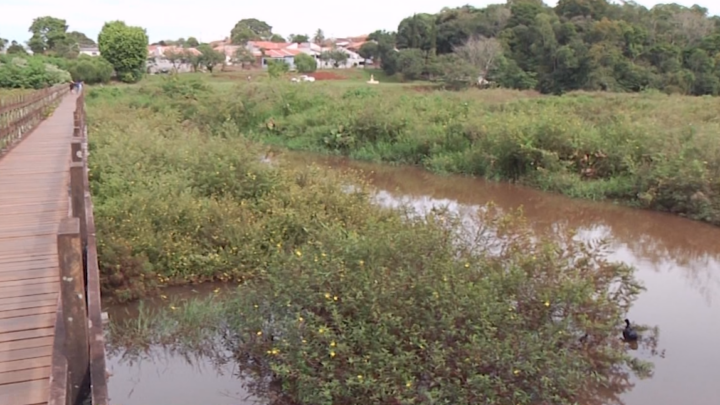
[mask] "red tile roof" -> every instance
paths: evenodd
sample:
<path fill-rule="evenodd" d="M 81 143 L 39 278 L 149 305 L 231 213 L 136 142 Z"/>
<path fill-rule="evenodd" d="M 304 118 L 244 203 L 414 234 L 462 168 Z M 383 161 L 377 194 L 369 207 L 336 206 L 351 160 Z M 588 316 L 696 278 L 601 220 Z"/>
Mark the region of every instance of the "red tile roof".
<path fill-rule="evenodd" d="M 273 49 L 274 50 L 284 49 L 290 45 L 292 44 L 288 43 L 278 43 L 266 41 L 250 41 L 249 44 L 254 47 L 269 50 Z"/>
<path fill-rule="evenodd" d="M 273 49 L 267 50 L 266 48 L 265 52 L 265 56 L 267 57 L 274 58 L 281 58 L 289 56 L 295 56 L 302 52 L 298 51 L 300 50 L 292 49 Z"/>

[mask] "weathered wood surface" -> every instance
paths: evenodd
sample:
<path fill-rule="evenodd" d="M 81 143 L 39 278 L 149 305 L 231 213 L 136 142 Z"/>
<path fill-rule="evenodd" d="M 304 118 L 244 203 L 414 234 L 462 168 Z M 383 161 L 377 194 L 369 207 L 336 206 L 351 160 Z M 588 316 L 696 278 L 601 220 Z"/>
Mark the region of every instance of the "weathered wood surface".
<path fill-rule="evenodd" d="M 70 206 L 68 192 L 70 173 L 70 152 L 73 135 L 73 115 L 76 97 L 68 94 L 62 101 L 54 113 L 5 155 L 0 158 L 0 405 L 47 404 L 49 399 L 50 381 L 60 284 L 57 247 L 57 232 L 61 220 L 69 215 Z"/>

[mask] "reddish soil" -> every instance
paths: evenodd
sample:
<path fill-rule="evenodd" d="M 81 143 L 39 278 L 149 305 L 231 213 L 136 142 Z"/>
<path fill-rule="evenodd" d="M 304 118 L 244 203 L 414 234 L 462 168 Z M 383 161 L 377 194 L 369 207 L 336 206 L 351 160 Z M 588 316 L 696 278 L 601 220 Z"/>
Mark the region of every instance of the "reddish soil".
<path fill-rule="evenodd" d="M 319 71 L 314 73 L 308 74 L 308 76 L 314 77 L 317 81 L 324 80 L 345 80 L 348 78 L 346 77 L 333 72 L 323 71 Z"/>

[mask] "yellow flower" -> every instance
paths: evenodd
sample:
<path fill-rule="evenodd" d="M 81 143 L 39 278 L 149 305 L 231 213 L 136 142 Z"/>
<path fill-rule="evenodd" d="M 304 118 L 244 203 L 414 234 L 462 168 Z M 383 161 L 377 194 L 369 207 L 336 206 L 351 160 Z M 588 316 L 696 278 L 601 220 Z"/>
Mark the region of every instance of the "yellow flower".
<path fill-rule="evenodd" d="M 161 299 L 167 299 L 167 296 L 165 295 L 160 295 Z"/>
<path fill-rule="evenodd" d="M 299 318 L 298 316 L 298 321 L 301 322 L 305 321 L 304 320 L 304 319 L 301 315 Z"/>
<path fill-rule="evenodd" d="M 363 376 L 361 375 L 359 375 L 357 376 L 358 380 L 363 380 Z"/>
<path fill-rule="evenodd" d="M 516 370 L 513 371 L 514 374 L 517 375 L 521 372 L 520 371 L 516 369 Z"/>
<path fill-rule="evenodd" d="M 325 293 L 324 295 L 326 299 L 330 299 L 331 298 L 331 294 L 329 293 Z"/>
<path fill-rule="evenodd" d="M 177 308 L 176 307 L 171 305 L 170 308 L 172 310 L 176 310 Z"/>
<path fill-rule="evenodd" d="M 550 305 L 550 302 L 549 301 L 545 301 L 544 305 L 547 307 L 551 306 Z"/>
<path fill-rule="evenodd" d="M 412 386 L 412 382 L 409 381 L 406 383 L 406 387 L 410 388 Z"/>
<path fill-rule="evenodd" d="M 338 300 L 338 297 L 337 296 L 333 296 L 333 300 L 336 301 Z"/>
<path fill-rule="evenodd" d="M 218 294 L 220 292 L 220 288 L 216 288 L 213 292 L 216 294 Z"/>
<path fill-rule="evenodd" d="M 329 351 L 331 352 L 329 354 L 331 358 L 334 358 L 336 355 L 337 354 L 333 351 Z"/>
<path fill-rule="evenodd" d="M 306 339 L 302 339 L 302 343 L 304 344 L 307 343 Z"/>
<path fill-rule="evenodd" d="M 336 342 L 335 341 L 331 341 L 330 345 L 331 347 L 335 347 L 336 346 Z"/>
<path fill-rule="evenodd" d="M 296 256 L 300 257 L 302 256 L 302 252 L 299 250 L 295 250 L 295 252 Z"/>
<path fill-rule="evenodd" d="M 326 257 L 326 254 L 325 253 L 321 253 L 322 258 L 323 257 Z"/>
<path fill-rule="evenodd" d="M 359 265 L 362 266 L 364 265 L 364 260 L 359 260 Z"/>
<path fill-rule="evenodd" d="M 470 266 L 470 264 L 469 263 L 465 263 L 465 268 L 469 268 Z"/>
<path fill-rule="evenodd" d="M 262 331 L 258 331 L 257 334 L 257 336 L 262 336 Z"/>
<path fill-rule="evenodd" d="M 321 334 L 323 334 L 325 332 L 325 328 L 322 328 L 322 327 L 318 329 L 318 333 Z"/>
<path fill-rule="evenodd" d="M 276 355 L 280 352 L 279 351 L 278 349 L 272 349 L 271 354 Z"/>

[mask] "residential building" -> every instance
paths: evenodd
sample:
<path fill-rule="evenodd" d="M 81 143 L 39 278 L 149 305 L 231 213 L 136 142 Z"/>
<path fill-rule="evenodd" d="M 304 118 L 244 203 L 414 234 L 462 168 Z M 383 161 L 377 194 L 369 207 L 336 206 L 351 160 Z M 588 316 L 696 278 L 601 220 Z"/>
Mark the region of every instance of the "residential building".
<path fill-rule="evenodd" d="M 148 69 L 150 73 L 156 73 L 160 71 L 167 71 L 175 69 L 179 72 L 188 72 L 192 70 L 192 66 L 186 62 L 177 62 L 174 64 L 166 57 L 172 53 L 182 53 L 194 55 L 198 55 L 202 53 L 194 48 L 185 48 L 174 46 L 150 45 L 148 48 Z"/>
<path fill-rule="evenodd" d="M 82 55 L 86 55 L 96 57 L 96 56 L 100 56 L 100 52 L 98 47 L 80 47 L 79 50 L 79 54 Z"/>

